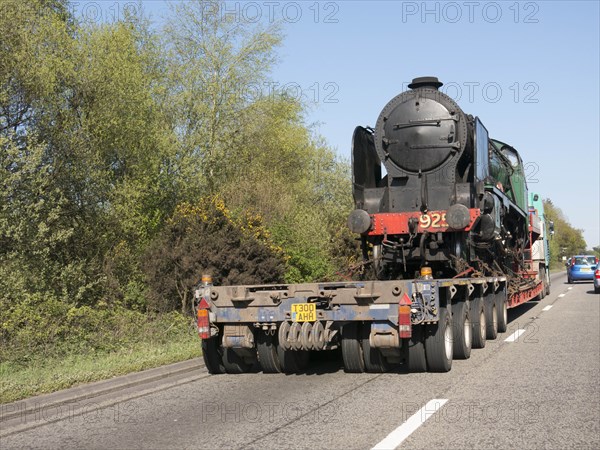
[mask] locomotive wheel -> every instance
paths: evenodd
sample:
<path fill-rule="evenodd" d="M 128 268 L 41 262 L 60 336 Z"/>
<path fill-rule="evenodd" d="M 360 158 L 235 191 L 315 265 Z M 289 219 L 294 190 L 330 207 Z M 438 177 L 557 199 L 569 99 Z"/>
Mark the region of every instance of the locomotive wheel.
<path fill-rule="evenodd" d="M 264 373 L 278 373 L 282 372 L 282 366 L 278 355 L 277 346 L 278 348 L 276 336 L 267 334 L 263 331 L 258 333 L 257 338 L 257 350 L 259 363 Z"/>
<path fill-rule="evenodd" d="M 223 364 L 223 355 L 219 340 L 220 340 L 220 335 L 209 339 L 203 339 L 201 344 L 203 359 L 208 372 L 211 374 L 221 374 L 225 373 L 225 368 Z"/>
<path fill-rule="evenodd" d="M 277 350 L 280 364 L 283 372 L 287 374 L 299 373 L 306 369 L 308 365 L 310 355 L 309 351 L 305 351 L 285 350 L 279 346 L 277 346 Z"/>
<path fill-rule="evenodd" d="M 430 372 L 447 372 L 451 370 L 453 355 L 453 331 L 452 320 L 446 307 L 440 308 L 439 321 L 437 324 L 430 324 L 426 326 L 426 334 L 425 345 L 427 365 Z"/>
<path fill-rule="evenodd" d="M 365 368 L 367 372 L 376 373 L 381 373 L 389 371 L 389 364 L 378 348 L 371 347 L 369 339 L 370 331 L 370 324 L 366 323 L 362 329 L 363 332 L 361 342 Z"/>
<path fill-rule="evenodd" d="M 486 324 L 483 298 L 476 298 L 471 301 L 470 316 L 472 320 L 472 348 L 484 348 L 486 343 Z"/>
<path fill-rule="evenodd" d="M 495 295 L 496 299 L 496 304 L 498 313 L 498 332 L 502 332 L 502 333 L 506 331 L 508 327 L 507 300 L 504 293 L 505 292 L 500 291 Z"/>
<path fill-rule="evenodd" d="M 466 301 L 461 301 L 452 305 L 452 312 L 453 338 L 453 355 L 454 359 L 467 359 L 470 357 L 472 344 L 472 327 L 469 315 L 469 309 Z"/>
<path fill-rule="evenodd" d="M 419 325 L 412 327 L 412 336 L 408 343 L 408 358 L 407 356 L 408 370 L 411 372 L 425 372 L 427 369 L 427 363 L 423 333 L 424 327 Z"/>
<path fill-rule="evenodd" d="M 226 373 L 231 374 L 239 374 L 248 372 L 252 369 L 252 365 L 244 360 L 240 355 L 236 353 L 234 349 L 230 348 L 222 348 L 223 358 L 223 364 Z"/>
<path fill-rule="evenodd" d="M 341 342 L 343 363 L 345 372 L 354 373 L 360 373 L 365 371 L 365 364 L 362 346 L 359 337 L 358 323 L 347 323 L 342 328 L 342 335 Z"/>
<path fill-rule="evenodd" d="M 495 294 L 491 294 L 486 296 L 484 301 L 485 303 L 486 327 L 486 340 L 493 340 L 497 338 L 498 330 L 498 317 L 496 303 L 495 298 Z"/>

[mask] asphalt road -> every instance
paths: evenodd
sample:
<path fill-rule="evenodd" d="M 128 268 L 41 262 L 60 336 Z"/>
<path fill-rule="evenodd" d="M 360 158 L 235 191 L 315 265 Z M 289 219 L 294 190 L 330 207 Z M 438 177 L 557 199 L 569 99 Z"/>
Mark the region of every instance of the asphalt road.
<path fill-rule="evenodd" d="M 297 448 L 366 449 L 374 447 L 391 448 L 402 439 L 401 448 L 561 448 L 600 448 L 600 296 L 594 294 L 592 283 L 568 285 L 563 274 L 553 281 L 552 294 L 540 302 L 532 302 L 509 311 L 510 328 L 480 350 L 473 350 L 470 360 L 453 362 L 452 372 L 442 374 L 426 373 L 344 374 L 337 353 L 317 362 L 309 373 L 297 375 L 264 374 L 226 375 L 190 378 L 145 395 L 141 385 L 138 398 L 130 398 L 100 409 L 90 400 L 76 410 L 62 409 L 61 420 L 46 423 L 48 414 L 42 410 L 28 421 L 37 420 L 37 427 L 0 438 L 0 448 L 52 448 L 69 449 L 92 448 L 206 448 L 264 449 Z"/>

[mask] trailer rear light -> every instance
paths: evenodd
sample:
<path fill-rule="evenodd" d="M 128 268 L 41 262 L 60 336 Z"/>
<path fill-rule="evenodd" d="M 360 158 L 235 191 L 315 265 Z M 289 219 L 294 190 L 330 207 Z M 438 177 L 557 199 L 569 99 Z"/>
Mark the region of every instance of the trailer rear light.
<path fill-rule="evenodd" d="M 402 340 L 402 338 L 409 338 L 412 336 L 411 323 L 411 301 L 406 292 L 402 297 L 400 301 L 398 313 L 398 324 L 399 336 Z"/>
<path fill-rule="evenodd" d="M 211 335 L 209 316 L 209 311 L 206 309 L 198 309 L 197 316 L 197 324 L 199 337 L 202 339 L 210 339 Z"/>

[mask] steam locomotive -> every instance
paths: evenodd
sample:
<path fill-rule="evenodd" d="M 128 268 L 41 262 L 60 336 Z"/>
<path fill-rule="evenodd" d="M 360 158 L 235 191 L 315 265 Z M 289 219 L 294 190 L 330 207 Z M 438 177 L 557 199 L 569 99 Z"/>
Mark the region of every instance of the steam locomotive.
<path fill-rule="evenodd" d="M 383 280 L 415 278 L 424 268 L 436 278 L 512 275 L 527 269 L 524 265 L 525 255 L 530 243 L 527 188 L 522 160 L 515 148 L 503 142 L 490 138 L 487 130 L 479 118 L 465 113 L 453 99 L 438 89 L 443 85 L 436 77 L 421 77 L 413 80 L 408 90 L 393 98 L 382 110 L 374 128 L 358 126 L 354 132 L 352 146 L 353 192 L 355 207 L 347 221 L 352 232 L 359 234 L 365 260 L 372 263 L 377 279 Z"/>

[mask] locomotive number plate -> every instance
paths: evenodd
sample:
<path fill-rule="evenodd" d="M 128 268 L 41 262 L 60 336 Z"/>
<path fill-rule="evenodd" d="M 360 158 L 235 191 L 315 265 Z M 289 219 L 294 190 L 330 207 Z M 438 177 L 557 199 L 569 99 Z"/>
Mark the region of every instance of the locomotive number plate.
<path fill-rule="evenodd" d="M 292 321 L 297 322 L 312 322 L 316 321 L 317 317 L 316 310 L 316 303 L 297 303 L 291 305 L 291 317 Z"/>
<path fill-rule="evenodd" d="M 434 212 L 421 215 L 419 219 L 419 227 L 422 229 L 445 229 L 449 227 L 446 221 L 446 213 Z"/>

